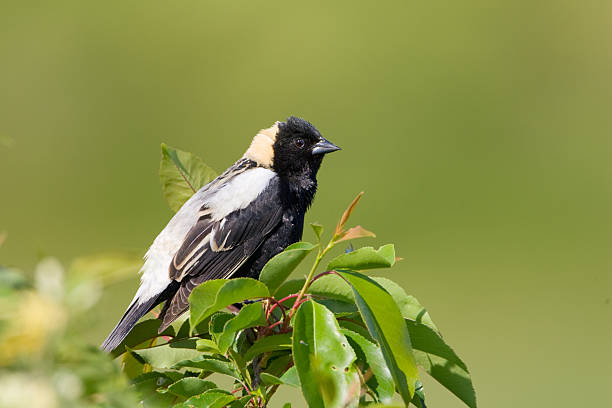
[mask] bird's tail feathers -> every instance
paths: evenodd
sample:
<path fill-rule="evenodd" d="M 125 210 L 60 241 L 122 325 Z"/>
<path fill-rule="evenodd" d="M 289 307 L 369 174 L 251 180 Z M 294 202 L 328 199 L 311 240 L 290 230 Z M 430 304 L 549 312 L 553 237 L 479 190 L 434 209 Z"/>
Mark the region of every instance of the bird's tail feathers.
<path fill-rule="evenodd" d="M 158 296 L 154 296 L 141 303 L 138 298 L 135 298 L 127 309 L 120 321 L 117 324 L 106 339 L 101 346 L 101 349 L 107 352 L 110 352 L 117 348 L 126 337 L 141 317 L 147 313 L 158 304 Z"/>

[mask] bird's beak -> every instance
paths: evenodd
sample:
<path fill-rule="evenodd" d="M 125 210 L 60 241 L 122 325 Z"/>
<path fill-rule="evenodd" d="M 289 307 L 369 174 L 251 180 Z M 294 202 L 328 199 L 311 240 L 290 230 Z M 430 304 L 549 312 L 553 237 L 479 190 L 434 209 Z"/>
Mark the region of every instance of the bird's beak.
<path fill-rule="evenodd" d="M 339 150 L 341 150 L 341 148 L 332 143 L 326 139 L 325 138 L 321 138 L 321 140 L 313 146 L 312 151 L 312 155 L 324 154 L 332 152 Z"/>

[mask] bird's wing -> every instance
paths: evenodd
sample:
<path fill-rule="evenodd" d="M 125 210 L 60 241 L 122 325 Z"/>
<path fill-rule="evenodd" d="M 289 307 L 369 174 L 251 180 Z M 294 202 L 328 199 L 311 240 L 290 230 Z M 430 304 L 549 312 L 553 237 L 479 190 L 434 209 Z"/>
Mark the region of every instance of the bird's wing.
<path fill-rule="evenodd" d="M 257 199 L 245 208 L 232 212 L 220 220 L 212 220 L 210 210 L 205 204 L 200 211 L 200 218 L 188 233 L 170 265 L 169 272 L 171 279 L 181 282 L 181 286 L 176 294 L 164 309 L 162 327 L 165 327 L 185 311 L 188 305 L 188 296 L 195 287 L 206 280 L 228 278 L 240 268 L 263 242 L 268 234 L 282 221 L 282 206 L 269 200 Z"/>

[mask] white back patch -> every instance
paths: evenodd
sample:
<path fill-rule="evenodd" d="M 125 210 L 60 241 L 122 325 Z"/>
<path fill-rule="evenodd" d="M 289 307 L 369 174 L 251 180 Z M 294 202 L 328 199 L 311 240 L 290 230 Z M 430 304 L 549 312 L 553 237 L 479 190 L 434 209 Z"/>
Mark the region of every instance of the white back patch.
<path fill-rule="evenodd" d="M 256 167 L 235 175 L 223 185 L 219 178 L 203 187 L 186 202 L 157 237 L 145 255 L 145 262 L 142 268 L 141 284 L 132 302 L 142 303 L 151 298 L 160 294 L 171 282 L 169 275 L 169 267 L 175 254 L 181 246 L 186 235 L 199 218 L 200 209 L 204 204 L 208 207 L 205 212 L 210 211 L 212 220 L 221 220 L 230 213 L 236 210 L 245 208 L 264 191 L 268 184 L 276 175 L 271 169 L 260 167 Z"/>
<path fill-rule="evenodd" d="M 257 167 L 246 171 L 237 175 L 217 191 L 206 203 L 207 207 L 212 211 L 212 220 L 220 220 L 232 212 L 241 209 L 245 208 L 263 192 L 270 182 L 276 175 L 272 170 L 261 167 Z"/>

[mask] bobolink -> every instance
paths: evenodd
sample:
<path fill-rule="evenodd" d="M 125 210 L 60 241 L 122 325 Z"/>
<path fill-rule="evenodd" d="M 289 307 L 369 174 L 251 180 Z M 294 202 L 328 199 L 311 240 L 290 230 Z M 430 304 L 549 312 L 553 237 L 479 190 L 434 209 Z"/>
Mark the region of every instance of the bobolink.
<path fill-rule="evenodd" d="M 141 317 L 158 304 L 166 302 L 158 318 L 162 320 L 160 333 L 188 309 L 188 297 L 194 288 L 207 280 L 235 277 L 247 277 L 256 278 L 267 261 L 290 245 L 301 239 L 305 213 L 312 202 L 317 188 L 316 175 L 325 154 L 340 148 L 326 140 L 312 124 L 300 118 L 289 117 L 286 122 L 276 122 L 272 127 L 259 131 L 244 156 L 217 178 L 197 191 L 174 216 L 154 241 L 145 256 L 140 286 L 124 315 L 101 346 L 105 351 L 111 351 L 119 345 Z"/>

